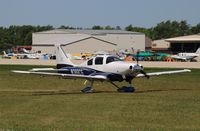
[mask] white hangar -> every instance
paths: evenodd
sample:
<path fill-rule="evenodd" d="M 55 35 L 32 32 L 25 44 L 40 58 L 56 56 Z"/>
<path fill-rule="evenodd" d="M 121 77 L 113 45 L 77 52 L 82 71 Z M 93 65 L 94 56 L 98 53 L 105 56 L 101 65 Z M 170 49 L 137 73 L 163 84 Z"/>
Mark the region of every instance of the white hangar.
<path fill-rule="evenodd" d="M 32 36 L 32 50 L 37 51 L 39 50 L 43 52 L 50 53 L 54 53 L 54 47 L 52 47 L 56 44 L 60 44 L 63 45 L 63 49 L 68 53 L 93 53 L 99 51 L 109 51 L 107 52 L 118 50 L 133 50 L 131 49 L 144 51 L 145 49 L 145 34 L 136 32 L 132 32 L 119 30 L 76 30 L 60 29 L 56 29 L 54 30 L 46 31 L 33 33 Z"/>

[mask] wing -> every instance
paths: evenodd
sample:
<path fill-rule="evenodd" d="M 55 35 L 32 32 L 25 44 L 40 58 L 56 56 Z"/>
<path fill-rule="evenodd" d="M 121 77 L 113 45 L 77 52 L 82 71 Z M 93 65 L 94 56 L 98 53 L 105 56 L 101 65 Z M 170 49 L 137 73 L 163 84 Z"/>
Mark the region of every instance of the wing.
<path fill-rule="evenodd" d="M 185 69 L 184 70 L 180 70 L 170 71 L 159 72 L 147 73 L 148 76 L 153 76 L 166 75 L 174 74 L 187 72 L 191 72 L 191 70 Z M 136 78 L 145 77 L 145 75 L 143 74 L 138 74 L 136 77 Z"/>
<path fill-rule="evenodd" d="M 42 75 L 53 76 L 59 76 L 65 78 L 74 79 L 78 78 L 82 79 L 97 80 L 102 80 L 100 81 L 108 80 L 107 76 L 102 74 L 101 76 L 101 74 L 95 75 L 83 75 L 69 74 L 59 73 L 43 72 L 26 71 L 24 71 L 12 70 L 14 71 L 11 71 L 15 73 L 30 74 Z"/>
<path fill-rule="evenodd" d="M 53 71 L 57 69 L 51 68 L 33 68 L 29 71 Z"/>

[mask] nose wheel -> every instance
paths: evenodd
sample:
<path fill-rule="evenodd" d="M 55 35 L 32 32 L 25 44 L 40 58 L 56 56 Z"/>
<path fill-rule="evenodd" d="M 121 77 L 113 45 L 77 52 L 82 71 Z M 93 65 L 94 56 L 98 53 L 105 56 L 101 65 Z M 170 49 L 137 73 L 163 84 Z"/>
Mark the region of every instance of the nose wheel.
<path fill-rule="evenodd" d="M 135 88 L 131 86 L 132 87 L 124 86 L 122 87 L 117 89 L 118 92 L 135 92 Z"/>
<path fill-rule="evenodd" d="M 118 92 L 125 92 L 129 93 L 127 92 L 131 93 L 135 92 L 135 87 L 132 86 L 131 82 L 128 83 L 131 85 L 127 86 L 119 87 L 119 86 L 112 82 L 109 82 L 116 87 Z"/>

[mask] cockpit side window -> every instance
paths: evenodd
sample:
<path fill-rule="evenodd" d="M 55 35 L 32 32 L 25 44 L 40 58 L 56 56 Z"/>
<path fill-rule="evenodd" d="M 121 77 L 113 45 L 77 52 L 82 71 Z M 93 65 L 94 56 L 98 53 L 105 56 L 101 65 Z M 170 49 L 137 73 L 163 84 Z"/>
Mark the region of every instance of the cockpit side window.
<path fill-rule="evenodd" d="M 92 59 L 88 61 L 87 64 L 88 65 L 92 65 L 93 63 L 93 59 Z"/>
<path fill-rule="evenodd" d="M 103 57 L 96 57 L 95 60 L 95 65 L 102 65 L 103 63 Z"/>
<path fill-rule="evenodd" d="M 117 61 L 121 61 L 119 58 L 115 57 L 107 57 L 106 61 L 106 65 L 107 64 L 111 62 Z"/>

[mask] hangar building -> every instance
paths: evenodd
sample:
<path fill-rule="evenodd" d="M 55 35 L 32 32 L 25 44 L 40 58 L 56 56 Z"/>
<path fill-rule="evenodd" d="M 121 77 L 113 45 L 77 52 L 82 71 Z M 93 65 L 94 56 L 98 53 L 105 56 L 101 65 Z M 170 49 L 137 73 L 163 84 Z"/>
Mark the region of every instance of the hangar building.
<path fill-rule="evenodd" d="M 128 49 L 129 50 L 133 49 L 135 50 L 139 49 L 142 51 L 146 50 L 145 49 L 145 34 L 136 32 L 132 32 L 119 30 L 76 30 L 60 29 L 56 29 L 54 30 L 46 31 L 33 33 L 32 36 L 32 50 L 37 51 L 39 50 L 43 52 L 50 53 L 54 53 L 54 47 L 52 47 L 56 44 L 60 44 L 63 45 L 63 48 L 66 52 L 71 53 L 93 53 L 97 51 L 113 51 L 122 49 L 124 50 Z"/>
<path fill-rule="evenodd" d="M 190 35 L 186 36 L 178 37 L 167 39 L 165 40 L 168 42 L 170 42 L 170 49 L 173 53 L 184 52 L 196 52 L 196 51 L 200 46 L 200 34 L 195 34 L 197 35 Z"/>
<path fill-rule="evenodd" d="M 170 51 L 170 42 L 165 41 L 165 39 L 160 39 L 162 40 L 154 40 L 152 43 L 152 50 L 155 51 L 162 52 L 166 52 Z"/>
<path fill-rule="evenodd" d="M 200 46 L 200 34 L 195 34 L 197 35 L 192 35 L 177 37 L 166 39 L 161 40 L 157 40 L 153 41 L 152 46 L 152 50 L 157 51 L 168 52 L 172 53 L 189 52 L 196 52 L 196 51 Z"/>

